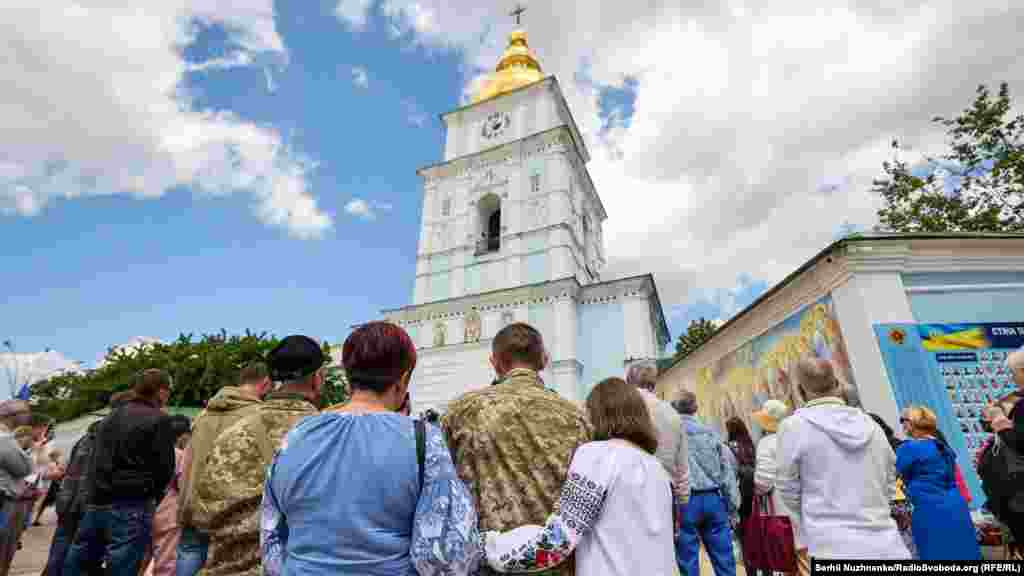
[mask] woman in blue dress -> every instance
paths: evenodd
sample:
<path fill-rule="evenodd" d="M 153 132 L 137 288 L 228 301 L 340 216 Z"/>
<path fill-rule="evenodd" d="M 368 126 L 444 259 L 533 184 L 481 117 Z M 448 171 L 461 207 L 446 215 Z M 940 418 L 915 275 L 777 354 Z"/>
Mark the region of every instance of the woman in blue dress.
<path fill-rule="evenodd" d="M 981 560 L 981 554 L 974 527 L 965 501 L 958 490 L 955 478 L 955 457 L 950 446 L 936 438 L 936 415 L 926 407 L 910 406 L 903 412 L 901 423 L 909 439 L 900 444 L 896 451 L 896 467 L 905 484 L 907 495 L 913 504 L 912 533 L 920 560 Z"/>
<path fill-rule="evenodd" d="M 433 425 L 417 423 L 399 412 L 407 399 L 409 380 L 416 361 L 415 347 L 405 330 L 392 323 L 372 322 L 355 329 L 343 345 L 343 363 L 352 391 L 350 403 L 306 419 L 289 432 L 270 469 L 264 490 L 261 535 L 263 576 L 324 575 L 390 576 L 463 576 L 477 572 L 480 555 L 477 519 L 470 493 L 457 476 L 441 431 Z"/>

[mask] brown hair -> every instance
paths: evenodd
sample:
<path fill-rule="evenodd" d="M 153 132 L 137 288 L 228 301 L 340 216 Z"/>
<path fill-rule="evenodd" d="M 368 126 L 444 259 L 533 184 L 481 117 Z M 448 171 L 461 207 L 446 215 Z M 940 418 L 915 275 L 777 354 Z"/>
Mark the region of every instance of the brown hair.
<path fill-rule="evenodd" d="M 657 439 L 652 420 L 643 399 L 634 387 L 630 386 L 620 378 L 608 378 L 596 385 L 586 400 L 586 407 L 593 427 L 595 440 L 622 439 L 633 443 L 653 455 L 657 448 Z"/>
<path fill-rule="evenodd" d="M 348 378 L 349 385 L 352 390 L 368 390 L 378 394 L 385 392 L 398 383 L 407 373 L 411 373 L 415 368 L 417 357 L 415 345 L 406 331 L 395 323 L 381 321 L 376 321 L 364 324 L 355 329 L 346 339 L 343 345 L 342 356 L 343 367 Z"/>
<path fill-rule="evenodd" d="M 910 425 L 911 431 L 911 435 L 916 437 L 921 436 L 932 436 L 936 435 L 937 427 L 937 418 L 933 411 L 924 406 L 911 405 L 904 411 L 904 415 L 900 420 L 906 420 Z"/>
<path fill-rule="evenodd" d="M 130 389 L 114 393 L 109 400 L 109 406 L 116 407 L 124 403 L 129 402 L 135 398 L 135 392 Z"/>
<path fill-rule="evenodd" d="M 142 371 L 137 375 L 133 386 L 133 390 L 136 396 L 141 399 L 152 400 L 157 398 L 158 394 L 161 389 L 170 389 L 172 385 L 172 380 L 170 374 L 161 369 L 151 368 Z"/>
<path fill-rule="evenodd" d="M 526 323 L 513 323 L 500 330 L 492 342 L 492 353 L 495 358 L 505 364 L 519 364 L 527 366 L 539 371 L 544 368 L 545 356 L 543 341 L 540 332 Z"/>
<path fill-rule="evenodd" d="M 260 361 L 255 361 L 247 364 L 242 367 L 239 374 L 239 384 L 243 385 L 260 382 L 269 376 L 269 369 L 265 363 Z"/>

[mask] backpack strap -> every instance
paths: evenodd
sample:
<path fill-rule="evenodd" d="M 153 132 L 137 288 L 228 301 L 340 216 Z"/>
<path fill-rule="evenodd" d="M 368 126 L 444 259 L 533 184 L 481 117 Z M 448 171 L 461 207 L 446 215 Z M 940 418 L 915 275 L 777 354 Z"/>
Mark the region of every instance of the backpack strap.
<path fill-rule="evenodd" d="M 422 491 L 424 480 L 425 459 L 426 445 L 426 438 L 425 423 L 419 419 L 415 419 L 414 424 L 416 445 L 416 449 L 418 472 L 418 476 L 420 491 Z"/>

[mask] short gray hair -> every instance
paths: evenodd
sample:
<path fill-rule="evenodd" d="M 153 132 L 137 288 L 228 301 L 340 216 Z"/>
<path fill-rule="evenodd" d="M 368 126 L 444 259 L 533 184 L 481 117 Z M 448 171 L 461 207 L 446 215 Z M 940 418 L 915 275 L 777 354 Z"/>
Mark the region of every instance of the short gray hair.
<path fill-rule="evenodd" d="M 1011 370 L 1017 370 L 1024 369 L 1024 347 L 1009 354 L 1006 361 L 1007 367 Z"/>
<path fill-rule="evenodd" d="M 626 381 L 629 385 L 639 388 L 652 391 L 655 389 L 658 372 L 656 368 L 648 365 L 640 364 L 635 364 L 628 369 Z"/>
<path fill-rule="evenodd" d="M 795 379 L 806 400 L 811 400 L 827 396 L 839 396 L 841 392 L 841 385 L 835 376 L 832 364 L 827 360 L 812 357 L 800 359 L 795 367 L 794 374 Z"/>
<path fill-rule="evenodd" d="M 688 391 L 683 391 L 678 399 L 672 402 L 671 404 L 680 414 L 687 415 L 692 415 L 696 413 L 698 407 L 696 395 L 692 392 Z"/>

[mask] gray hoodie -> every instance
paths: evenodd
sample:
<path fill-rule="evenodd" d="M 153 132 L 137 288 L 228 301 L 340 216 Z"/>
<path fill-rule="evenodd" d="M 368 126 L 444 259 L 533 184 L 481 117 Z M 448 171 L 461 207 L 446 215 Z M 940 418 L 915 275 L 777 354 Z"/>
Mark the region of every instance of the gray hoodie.
<path fill-rule="evenodd" d="M 18 494 L 20 481 L 33 472 L 33 463 L 30 453 L 20 448 L 13 434 L 0 424 L 0 493 L 7 498 L 16 498 Z"/>
<path fill-rule="evenodd" d="M 778 434 L 778 477 L 776 486 L 782 499 L 790 510 L 800 513 L 799 537 L 813 558 L 874 559 L 909 559 L 910 555 L 890 514 L 889 503 L 895 493 L 896 477 L 894 453 L 879 426 L 861 410 L 846 406 L 839 398 L 822 398 L 809 403 L 781 423 Z"/>

